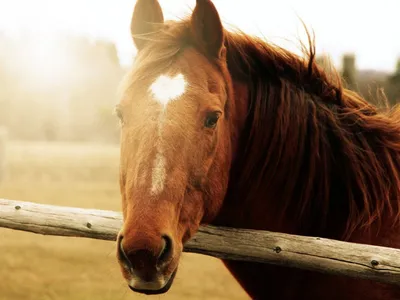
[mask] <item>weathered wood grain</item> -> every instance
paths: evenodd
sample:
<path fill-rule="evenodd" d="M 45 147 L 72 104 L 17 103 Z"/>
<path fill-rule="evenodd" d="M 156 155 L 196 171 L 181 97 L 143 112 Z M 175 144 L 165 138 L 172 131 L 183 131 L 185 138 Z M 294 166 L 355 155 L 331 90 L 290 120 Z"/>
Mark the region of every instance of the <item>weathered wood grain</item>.
<path fill-rule="evenodd" d="M 400 250 L 390 248 L 350 243 L 314 237 L 308 237 L 263 231 L 256 231 L 208 226 L 202 226 L 198 232 L 185 246 L 184 251 L 208 255 L 224 259 L 250 261 L 274 264 L 354 277 L 371 279 L 377 281 L 400 285 Z M 31 232 L 46 235 L 81 237 L 114 241 L 122 224 L 121 214 L 117 212 L 46 205 L 27 202 L 0 199 L 0 227 Z"/>

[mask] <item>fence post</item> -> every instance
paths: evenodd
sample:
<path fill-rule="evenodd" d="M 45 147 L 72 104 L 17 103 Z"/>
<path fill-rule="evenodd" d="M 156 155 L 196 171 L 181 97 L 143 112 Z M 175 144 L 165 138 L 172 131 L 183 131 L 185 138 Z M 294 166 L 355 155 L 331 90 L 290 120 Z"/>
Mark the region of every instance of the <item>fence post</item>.
<path fill-rule="evenodd" d="M 388 97 L 391 104 L 391 105 L 395 105 L 400 103 L 400 57 L 399 57 L 396 63 L 396 68 L 394 73 L 390 75 L 387 79 L 386 86 L 386 93 Z"/>
<path fill-rule="evenodd" d="M 342 75 L 344 82 L 345 87 L 351 90 L 355 91 L 356 89 L 356 72 L 357 74 L 356 65 L 356 58 L 354 54 L 345 54 L 343 57 Z"/>

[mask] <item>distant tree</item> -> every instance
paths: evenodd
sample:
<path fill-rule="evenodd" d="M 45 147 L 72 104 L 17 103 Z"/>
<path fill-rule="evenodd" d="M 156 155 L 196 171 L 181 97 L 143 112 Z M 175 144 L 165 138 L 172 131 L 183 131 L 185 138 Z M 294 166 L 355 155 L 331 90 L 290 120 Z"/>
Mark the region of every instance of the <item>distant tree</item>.
<path fill-rule="evenodd" d="M 107 55 L 110 60 L 111 63 L 115 66 L 119 68 L 120 66 L 120 64 L 117 49 L 115 44 L 113 43 L 109 43 L 105 46 L 107 50 Z"/>
<path fill-rule="evenodd" d="M 9 124 L 11 101 L 12 81 L 11 75 L 8 68 L 9 60 L 7 56 L 8 52 L 9 45 L 9 41 L 7 37 L 5 37 L 0 31 L 0 126 L 8 126 Z"/>
<path fill-rule="evenodd" d="M 113 106 L 102 106 L 98 107 L 97 112 L 97 122 L 96 127 L 99 135 L 101 135 L 103 140 L 104 141 L 112 143 L 119 142 L 120 132 L 120 128 L 117 117 L 113 114 Z"/>

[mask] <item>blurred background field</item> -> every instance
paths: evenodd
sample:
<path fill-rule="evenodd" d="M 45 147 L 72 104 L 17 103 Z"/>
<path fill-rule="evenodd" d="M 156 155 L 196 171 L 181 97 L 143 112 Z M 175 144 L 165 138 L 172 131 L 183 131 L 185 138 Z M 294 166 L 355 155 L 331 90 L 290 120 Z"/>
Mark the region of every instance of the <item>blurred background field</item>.
<path fill-rule="evenodd" d="M 114 105 L 118 102 L 117 91 L 119 83 L 128 69 L 136 53 L 129 32 L 130 20 L 135 0 L 84 0 L 78 1 L 56 0 L 0 0 L 0 198 L 88 208 L 120 210 L 120 200 L 118 183 L 119 129 L 117 121 L 112 113 Z M 361 9 L 358 1 L 338 0 L 327 5 L 325 1 L 309 0 L 283 0 L 274 2 L 254 0 L 214 0 L 225 23 L 234 24 L 246 32 L 261 35 L 293 51 L 299 46 L 294 31 L 303 31 L 299 16 L 316 32 L 317 62 L 325 69 L 332 62 L 342 76 L 345 86 L 361 94 L 374 103 L 378 89 L 384 89 L 392 106 L 400 101 L 400 28 L 398 14 L 400 4 L 399 0 L 387 0 L 384 5 L 377 1 L 364 1 Z M 111 299 L 119 300 L 147 298 L 131 292 L 122 279 L 115 256 L 114 243 L 94 240 L 42 236 L 0 228 L 0 300 L 94 299 L 99 300 Z M 152 299 L 247 299 L 246 295 L 219 261 L 210 257 L 185 253 L 174 285 L 167 295 L 149 297 Z M 194 4 L 195 0 L 160 0 L 168 19 L 180 19 Z"/>
<path fill-rule="evenodd" d="M 147 297 L 132 293 L 123 280 L 115 257 L 114 242 L 109 242 L 85 239 L 43 236 L 24 232 L 13 231 L 0 228 L 0 300 L 43 300 L 52 299 L 63 300 L 70 299 L 79 300 L 94 299 L 98 300 L 155 299 L 248 299 L 219 260 L 209 257 L 193 254 L 184 254 L 177 277 L 169 293 L 165 295 Z M 6 178 L 0 185 L 0 197 L 41 203 L 120 211 L 120 201 L 118 187 L 118 147 L 114 145 L 106 145 L 78 143 L 46 142 L 10 142 L 7 153 Z"/>

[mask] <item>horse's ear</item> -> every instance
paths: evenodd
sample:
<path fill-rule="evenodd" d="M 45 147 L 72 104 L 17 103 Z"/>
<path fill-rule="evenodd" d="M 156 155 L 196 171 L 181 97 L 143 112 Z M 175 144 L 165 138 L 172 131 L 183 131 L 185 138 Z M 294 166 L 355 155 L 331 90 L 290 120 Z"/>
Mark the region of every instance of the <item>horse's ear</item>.
<path fill-rule="evenodd" d="M 224 41 L 224 36 L 222 23 L 216 8 L 213 3 L 209 0 L 196 0 L 196 5 L 192 14 L 191 19 L 191 27 L 192 35 L 196 44 L 205 54 L 214 58 L 220 58 L 223 45 Z"/>
<path fill-rule="evenodd" d="M 164 18 L 162 10 L 160 5 L 157 0 L 137 0 L 134 9 L 131 22 L 131 34 L 135 45 L 138 50 L 142 49 L 145 45 L 147 41 L 145 36 L 150 33 L 155 31 L 159 25 L 164 23 Z"/>

